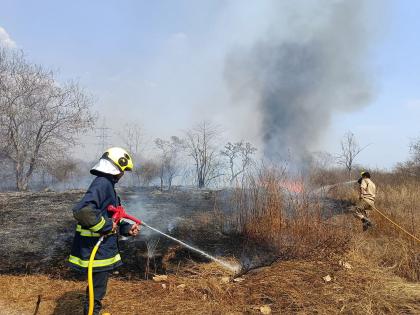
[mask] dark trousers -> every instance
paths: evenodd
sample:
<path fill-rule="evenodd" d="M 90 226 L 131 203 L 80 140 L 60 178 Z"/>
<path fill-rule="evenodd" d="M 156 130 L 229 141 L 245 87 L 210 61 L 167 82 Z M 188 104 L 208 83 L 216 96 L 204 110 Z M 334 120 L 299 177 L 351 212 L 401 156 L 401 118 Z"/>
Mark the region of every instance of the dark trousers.
<path fill-rule="evenodd" d="M 109 276 L 109 272 L 107 271 L 104 271 L 100 272 L 94 272 L 93 275 L 94 300 L 94 310 L 93 314 L 98 315 L 102 307 L 102 303 L 101 302 L 105 295 L 106 294 L 107 284 Z M 89 304 L 89 289 L 87 286 L 86 291 L 86 301 L 84 309 L 84 314 L 86 315 L 88 314 Z"/>

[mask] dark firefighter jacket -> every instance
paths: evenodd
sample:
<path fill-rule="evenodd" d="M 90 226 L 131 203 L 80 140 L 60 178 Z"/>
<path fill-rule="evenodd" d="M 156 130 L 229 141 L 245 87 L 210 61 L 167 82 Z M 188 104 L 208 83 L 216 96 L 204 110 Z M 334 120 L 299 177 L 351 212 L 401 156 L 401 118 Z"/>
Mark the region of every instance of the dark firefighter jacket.
<path fill-rule="evenodd" d="M 107 208 L 109 205 L 118 206 L 120 203 L 114 188 L 116 181 L 112 175 L 98 174 L 91 184 L 83 198 L 77 203 L 73 209 L 73 214 L 78 222 L 69 260 L 70 266 L 81 271 L 87 270 L 90 255 L 93 248 L 101 235 L 106 234 L 107 235 L 97 251 L 93 265 L 94 272 L 111 270 L 121 265 L 122 263 L 118 245 L 118 235 L 115 233 L 108 234 L 112 231 L 112 220 L 108 214 Z M 125 222 L 121 222 L 119 228 L 120 234 L 127 236 L 132 224 Z"/>

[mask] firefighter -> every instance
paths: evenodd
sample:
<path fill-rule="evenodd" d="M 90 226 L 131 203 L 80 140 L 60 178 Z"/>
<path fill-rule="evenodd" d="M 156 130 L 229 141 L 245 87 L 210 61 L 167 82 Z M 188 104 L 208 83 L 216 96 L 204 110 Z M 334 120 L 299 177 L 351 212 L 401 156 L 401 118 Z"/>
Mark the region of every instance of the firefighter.
<path fill-rule="evenodd" d="M 99 314 L 102 307 L 101 301 L 105 295 L 110 271 L 122 265 L 118 244 L 118 233 L 124 236 L 134 236 L 138 234 L 140 227 L 136 224 L 131 224 L 123 221 L 117 226 L 110 217 L 106 209 L 109 205 L 120 206 L 120 200 L 115 191 L 114 186 L 124 174 L 125 171 L 131 171 L 133 167 L 133 162 L 129 154 L 122 148 L 115 147 L 107 150 L 102 156 L 99 161 L 90 171 L 91 174 L 96 176 L 92 182 L 83 198 L 73 207 L 73 214 L 78 223 L 77 225 L 69 261 L 70 266 L 86 274 L 90 255 L 94 246 L 101 235 L 106 235 L 95 257 L 93 265 L 94 309 L 94 314 Z M 88 313 L 88 287 L 86 292 L 86 302 L 84 308 L 84 314 Z"/>
<path fill-rule="evenodd" d="M 371 179 L 371 176 L 369 172 L 364 171 L 361 173 L 361 177 L 358 181 L 359 185 L 359 200 L 356 204 L 355 209 L 355 213 L 354 213 L 357 218 L 361 219 L 363 226 L 363 231 L 367 230 L 372 226 L 372 222 L 369 218 L 369 211 L 373 209 L 376 195 L 376 186 Z"/>

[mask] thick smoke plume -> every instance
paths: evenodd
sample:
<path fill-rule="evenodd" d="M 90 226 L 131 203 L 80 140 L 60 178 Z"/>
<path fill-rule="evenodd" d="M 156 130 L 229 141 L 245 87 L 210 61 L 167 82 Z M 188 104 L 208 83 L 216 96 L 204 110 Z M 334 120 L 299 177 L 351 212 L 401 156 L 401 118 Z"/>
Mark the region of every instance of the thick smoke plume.
<path fill-rule="evenodd" d="M 366 27 L 366 9 L 363 1 L 315 1 L 309 10 L 307 7 L 294 7 L 285 24 L 284 9 L 277 7 L 279 14 L 266 34 L 251 45 L 237 48 L 229 54 L 226 63 L 225 74 L 237 103 L 253 100 L 260 116 L 259 126 L 265 157 L 271 160 L 286 160 L 296 167 L 305 167 L 310 158 L 310 151 L 314 149 L 329 125 L 333 113 L 337 111 L 351 111 L 367 104 L 371 97 L 371 84 L 368 75 L 368 57 L 369 33 Z M 286 29 L 277 25 L 288 25 Z"/>

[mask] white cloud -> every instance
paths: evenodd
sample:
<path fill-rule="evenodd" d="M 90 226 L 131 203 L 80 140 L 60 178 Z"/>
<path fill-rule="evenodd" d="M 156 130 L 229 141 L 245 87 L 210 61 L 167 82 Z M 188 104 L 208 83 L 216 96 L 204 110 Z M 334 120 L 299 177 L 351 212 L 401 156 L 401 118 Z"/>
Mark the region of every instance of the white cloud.
<path fill-rule="evenodd" d="M 420 99 L 414 99 L 407 101 L 404 105 L 405 108 L 409 110 L 416 111 L 420 110 Z"/>
<path fill-rule="evenodd" d="M 185 33 L 181 32 L 177 32 L 179 33 L 175 33 L 171 35 L 169 41 L 182 42 L 183 42 L 187 40 L 188 40 L 188 36 Z"/>
<path fill-rule="evenodd" d="M 178 33 L 171 34 L 169 38 L 167 40 L 168 49 L 173 50 L 180 52 L 186 51 L 188 47 L 188 35 L 182 32 L 178 32 Z"/>
<path fill-rule="evenodd" d="M 9 34 L 7 32 L 4 28 L 0 26 L 0 46 L 2 46 L 8 48 L 14 48 L 17 46 L 15 41 L 13 41 Z"/>

